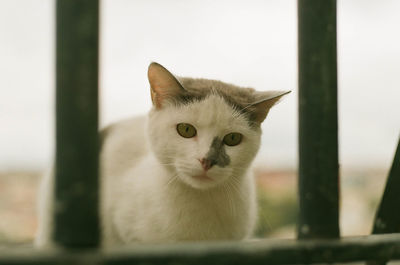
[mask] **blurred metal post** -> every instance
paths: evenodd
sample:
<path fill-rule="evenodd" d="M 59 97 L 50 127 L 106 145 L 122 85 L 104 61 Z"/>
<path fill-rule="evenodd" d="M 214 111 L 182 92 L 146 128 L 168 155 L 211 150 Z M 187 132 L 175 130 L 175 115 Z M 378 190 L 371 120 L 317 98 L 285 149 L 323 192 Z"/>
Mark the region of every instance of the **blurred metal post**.
<path fill-rule="evenodd" d="M 56 0 L 56 146 L 55 215 L 54 240 L 60 245 L 71 248 L 78 247 L 96 247 L 99 243 L 98 194 L 98 65 L 99 4 L 98 0 Z"/>
<path fill-rule="evenodd" d="M 334 238 L 339 237 L 339 210 L 338 141 L 337 100 L 337 64 L 336 41 L 336 0 L 298 0 L 298 56 L 299 78 L 299 190 L 300 212 L 298 226 L 298 238 Z"/>
<path fill-rule="evenodd" d="M 396 233 L 400 232 L 400 213 L 399 209 L 400 205 L 400 138 L 399 141 L 392 165 L 388 177 L 384 193 L 378 210 L 376 214 L 372 234 Z"/>
<path fill-rule="evenodd" d="M 375 217 L 374 223 L 373 225 L 372 234 L 400 233 L 400 213 L 399 209 L 400 201 L 400 138 L 390 171 L 388 177 L 384 193 Z M 383 265 L 387 263 L 387 260 L 378 260 L 374 261 L 367 262 L 367 265 Z"/>

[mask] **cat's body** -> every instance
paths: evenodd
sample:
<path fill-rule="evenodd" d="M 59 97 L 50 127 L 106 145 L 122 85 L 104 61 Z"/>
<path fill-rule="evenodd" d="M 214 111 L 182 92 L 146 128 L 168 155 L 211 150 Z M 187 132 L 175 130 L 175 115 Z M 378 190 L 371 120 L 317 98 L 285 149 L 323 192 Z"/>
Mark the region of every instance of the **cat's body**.
<path fill-rule="evenodd" d="M 261 133 L 260 124 L 266 116 L 269 109 L 284 93 L 272 92 L 268 95 L 262 95 L 251 89 L 241 88 L 217 81 L 185 78 L 177 80 L 164 68 L 156 63 L 149 66 L 149 78 L 154 106 L 147 117 L 140 117 L 119 122 L 108 127 L 102 132 L 101 169 L 101 209 L 103 244 L 109 246 L 134 242 L 163 242 L 213 240 L 239 240 L 251 236 L 256 220 L 256 201 L 254 181 L 249 167 L 259 148 Z M 38 246 L 47 244 L 51 228 L 48 216 L 51 209 L 49 197 L 42 207 L 48 210 L 42 211 L 41 225 L 37 240 Z"/>

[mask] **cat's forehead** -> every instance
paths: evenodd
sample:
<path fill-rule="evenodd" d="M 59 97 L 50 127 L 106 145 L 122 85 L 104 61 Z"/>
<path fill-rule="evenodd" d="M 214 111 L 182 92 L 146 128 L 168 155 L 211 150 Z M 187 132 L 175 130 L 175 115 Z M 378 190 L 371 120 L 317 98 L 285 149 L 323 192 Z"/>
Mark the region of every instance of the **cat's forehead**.
<path fill-rule="evenodd" d="M 201 100 L 208 97 L 208 96 L 217 94 L 222 98 L 229 104 L 234 106 L 238 108 L 238 109 L 243 108 L 251 103 L 255 101 L 255 90 L 252 88 L 235 86 L 235 85 L 223 82 L 216 80 L 205 79 L 187 78 L 182 77 L 178 78 L 183 87 L 187 90 L 190 96 L 188 97 L 193 97 L 194 99 Z"/>
<path fill-rule="evenodd" d="M 218 95 L 214 95 L 210 94 L 203 99 L 198 101 L 194 101 L 188 104 L 183 105 L 177 108 L 175 116 L 181 122 L 190 122 L 194 123 L 198 126 L 210 127 L 229 128 L 233 126 L 248 127 L 248 121 L 247 117 L 237 110 L 231 105 L 226 102 L 222 97 Z"/>

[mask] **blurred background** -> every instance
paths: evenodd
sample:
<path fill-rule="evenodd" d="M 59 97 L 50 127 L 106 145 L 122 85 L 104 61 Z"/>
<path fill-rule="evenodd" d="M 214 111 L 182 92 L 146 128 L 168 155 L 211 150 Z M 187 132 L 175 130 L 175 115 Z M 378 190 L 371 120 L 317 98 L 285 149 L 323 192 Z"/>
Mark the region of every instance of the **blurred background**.
<path fill-rule="evenodd" d="M 151 61 L 158 61 L 176 75 L 216 79 L 243 86 L 250 86 L 260 90 L 293 90 L 290 95 L 271 111 L 263 127 L 263 144 L 254 165 L 258 182 L 260 207 L 260 224 L 256 234 L 261 237 L 294 237 L 297 208 L 296 180 L 297 154 L 297 13 L 295 0 L 214 1 L 180 0 L 102 0 L 101 5 L 101 68 L 100 77 L 102 126 L 126 117 L 145 114 L 151 107 L 146 70 Z M 342 235 L 361 235 L 370 233 L 373 216 L 383 190 L 386 176 L 392 161 L 400 130 L 400 36 L 397 31 L 400 24 L 400 0 L 347 0 L 338 2 L 338 57 L 340 162 L 342 187 L 341 210 L 341 223 Z M 51 0 L 0 0 L 0 243 L 31 242 L 36 228 L 36 197 L 38 181 L 43 171 L 50 166 L 54 150 L 54 43 L 55 2 Z"/>

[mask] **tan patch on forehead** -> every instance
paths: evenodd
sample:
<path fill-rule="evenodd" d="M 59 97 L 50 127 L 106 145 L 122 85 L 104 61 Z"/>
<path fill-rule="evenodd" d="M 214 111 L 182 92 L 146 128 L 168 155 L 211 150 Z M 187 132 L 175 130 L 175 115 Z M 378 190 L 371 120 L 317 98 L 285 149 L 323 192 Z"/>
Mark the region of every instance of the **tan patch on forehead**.
<path fill-rule="evenodd" d="M 224 99 L 225 102 L 229 105 L 235 110 L 243 114 L 247 117 L 249 125 L 252 127 L 259 127 L 259 123 L 253 121 L 256 119 L 254 118 L 255 108 L 251 104 L 257 100 L 256 91 L 252 88 L 235 86 L 235 85 L 215 80 L 204 79 L 184 78 L 177 78 L 190 96 L 194 99 L 200 100 L 204 99 L 210 95 L 217 95 Z"/>
<path fill-rule="evenodd" d="M 200 98 L 204 98 L 211 94 L 215 94 L 219 95 L 225 99 L 229 103 L 244 107 L 254 102 L 255 98 L 255 89 L 246 87 L 241 87 L 219 81 L 215 80 L 202 79 L 184 78 L 178 78 L 184 88 L 192 95 Z"/>

